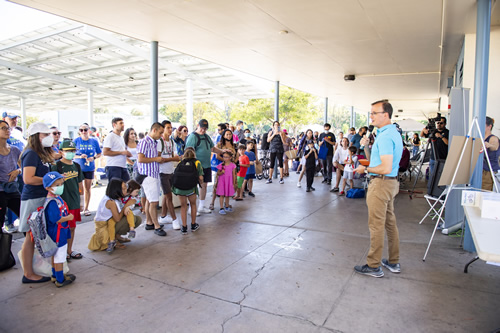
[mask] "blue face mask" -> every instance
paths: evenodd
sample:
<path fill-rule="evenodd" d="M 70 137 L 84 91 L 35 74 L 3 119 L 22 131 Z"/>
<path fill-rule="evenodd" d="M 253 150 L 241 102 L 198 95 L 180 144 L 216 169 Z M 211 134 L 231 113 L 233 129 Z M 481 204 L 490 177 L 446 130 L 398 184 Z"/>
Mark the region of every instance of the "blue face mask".
<path fill-rule="evenodd" d="M 64 191 L 64 184 L 63 184 L 59 186 L 53 186 L 52 189 L 53 190 L 55 195 L 62 195 Z"/>
<path fill-rule="evenodd" d="M 250 137 L 250 133 L 245 133 L 245 135 L 244 133 L 245 137 L 248 137 L 246 138 Z"/>

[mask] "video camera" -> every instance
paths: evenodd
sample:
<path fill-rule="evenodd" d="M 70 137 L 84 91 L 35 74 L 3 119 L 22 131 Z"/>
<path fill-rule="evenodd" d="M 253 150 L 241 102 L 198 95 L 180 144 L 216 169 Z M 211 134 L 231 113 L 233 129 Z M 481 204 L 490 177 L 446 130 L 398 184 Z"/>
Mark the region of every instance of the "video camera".
<path fill-rule="evenodd" d="M 428 132 L 433 135 L 435 132 L 437 128 L 436 127 L 436 121 L 438 121 L 442 118 L 440 113 L 437 113 L 437 116 L 434 118 L 428 118 L 428 124 L 425 128 L 430 131 Z"/>

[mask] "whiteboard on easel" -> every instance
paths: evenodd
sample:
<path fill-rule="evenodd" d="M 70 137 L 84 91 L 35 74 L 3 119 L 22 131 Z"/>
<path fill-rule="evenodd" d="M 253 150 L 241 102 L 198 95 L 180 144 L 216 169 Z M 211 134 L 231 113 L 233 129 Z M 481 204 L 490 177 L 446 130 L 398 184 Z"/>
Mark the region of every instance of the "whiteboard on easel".
<path fill-rule="evenodd" d="M 473 172 L 479 156 L 482 151 L 482 142 L 477 138 L 469 138 L 466 145 L 466 136 L 453 136 L 442 174 L 439 181 L 439 186 L 465 184 L 469 184 Z M 456 169 L 458 169 L 454 182 L 452 183 L 453 176 Z M 459 165 L 460 156 L 463 150 L 463 155 L 461 163 Z"/>

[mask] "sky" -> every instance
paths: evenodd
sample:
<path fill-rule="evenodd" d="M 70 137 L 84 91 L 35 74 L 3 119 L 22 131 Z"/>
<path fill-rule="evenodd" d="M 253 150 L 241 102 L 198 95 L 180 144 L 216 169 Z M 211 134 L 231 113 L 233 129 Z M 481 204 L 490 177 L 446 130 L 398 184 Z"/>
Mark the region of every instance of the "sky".
<path fill-rule="evenodd" d="M 38 29 L 64 20 L 64 18 L 36 10 L 3 0 L 0 0 L 0 41 L 2 41 L 24 33 Z"/>

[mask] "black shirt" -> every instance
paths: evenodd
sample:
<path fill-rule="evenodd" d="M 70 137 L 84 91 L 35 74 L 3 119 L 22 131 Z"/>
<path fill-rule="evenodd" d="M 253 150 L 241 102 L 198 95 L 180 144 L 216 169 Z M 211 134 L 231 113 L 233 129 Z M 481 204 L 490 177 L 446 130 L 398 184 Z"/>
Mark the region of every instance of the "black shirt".
<path fill-rule="evenodd" d="M 311 152 L 311 153 L 306 159 L 306 168 L 314 167 L 312 168 L 314 168 L 316 164 L 316 160 L 314 152 L 312 152 L 308 149 L 310 147 L 306 146 L 305 156 L 306 155 L 310 153 L 308 152 Z"/>
<path fill-rule="evenodd" d="M 432 140 L 433 144 L 431 147 L 435 148 L 436 154 L 436 159 L 445 159 L 447 158 L 448 150 L 448 145 L 444 143 L 443 138 L 449 139 L 449 130 L 445 128 L 443 131 L 441 131 L 435 130 L 442 135 L 442 138 L 438 138 L 434 137 Z M 431 159 L 434 159 L 434 154 L 431 149 Z"/>
<path fill-rule="evenodd" d="M 334 143 L 336 142 L 336 139 L 334 134 L 330 132 L 326 133 L 321 133 L 319 137 L 319 142 L 322 142 L 326 136 L 328 139 Z M 328 149 L 327 156 L 333 156 L 334 152 L 333 145 L 329 144 L 328 142 L 324 141 L 323 145 L 327 144 L 326 145 L 326 146 Z"/>

